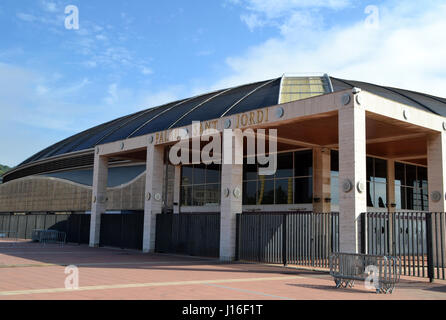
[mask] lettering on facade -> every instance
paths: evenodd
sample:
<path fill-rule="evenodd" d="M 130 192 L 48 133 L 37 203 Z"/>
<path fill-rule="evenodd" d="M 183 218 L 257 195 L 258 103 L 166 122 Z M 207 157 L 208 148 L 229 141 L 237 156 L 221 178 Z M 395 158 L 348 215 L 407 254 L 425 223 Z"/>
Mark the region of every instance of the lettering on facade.
<path fill-rule="evenodd" d="M 265 123 L 269 122 L 269 110 L 267 107 L 266 109 L 254 111 L 242 114 L 237 115 L 236 122 L 236 127 L 237 129 Z"/>
<path fill-rule="evenodd" d="M 269 122 L 269 108 L 264 109 L 236 115 L 236 119 L 235 128 L 239 129 L 262 124 Z M 160 144 L 177 141 L 177 137 L 181 135 L 178 133 L 180 129 L 175 129 L 166 131 L 155 133 L 155 144 Z M 207 121 L 201 122 L 199 126 L 192 126 L 192 136 L 201 136 L 207 130 L 218 130 L 218 126 L 219 120 L 213 120 L 211 121 Z"/>
<path fill-rule="evenodd" d="M 184 129 L 174 129 L 169 131 L 157 132 L 155 135 L 155 144 L 161 144 L 166 143 L 173 142 L 177 141 L 177 138 L 185 135 L 180 131 L 184 131 Z M 212 130 L 210 129 L 218 130 L 218 120 L 209 121 L 201 122 L 198 130 L 198 126 L 194 125 L 192 127 L 193 132 L 193 136 L 201 136 L 207 130 Z"/>

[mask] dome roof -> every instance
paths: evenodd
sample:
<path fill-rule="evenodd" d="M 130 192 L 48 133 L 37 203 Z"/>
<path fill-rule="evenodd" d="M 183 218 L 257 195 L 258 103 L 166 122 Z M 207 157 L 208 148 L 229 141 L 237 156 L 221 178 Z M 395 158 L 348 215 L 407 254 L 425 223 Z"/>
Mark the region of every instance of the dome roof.
<path fill-rule="evenodd" d="M 283 77 L 268 80 L 217 91 L 170 103 L 131 114 L 89 129 L 59 142 L 45 149 L 29 158 L 19 165 L 19 167 L 37 161 L 73 152 L 91 149 L 98 145 L 148 134 L 173 128 L 189 125 L 194 121 L 204 121 L 275 105 L 284 100 L 280 99 L 282 88 L 288 84 L 282 82 Z M 298 92 L 297 96 L 302 98 L 357 87 L 380 96 L 426 111 L 446 117 L 446 99 L 406 90 L 382 86 L 364 82 L 347 80 L 325 76 L 323 77 L 297 77 L 293 79 L 307 79 L 312 86 L 312 80 L 319 79 L 319 93 Z M 296 91 L 290 95 L 296 97 Z M 293 84 L 298 87 L 303 84 Z M 304 89 L 294 89 L 296 90 L 307 91 Z"/>

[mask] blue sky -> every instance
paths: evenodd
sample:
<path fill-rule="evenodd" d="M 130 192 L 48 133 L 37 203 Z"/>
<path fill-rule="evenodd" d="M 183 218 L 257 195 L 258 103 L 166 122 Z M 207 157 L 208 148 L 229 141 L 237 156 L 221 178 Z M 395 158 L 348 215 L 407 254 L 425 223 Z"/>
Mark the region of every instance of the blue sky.
<path fill-rule="evenodd" d="M 439 1 L 404 1 L 298 0 L 206 0 L 176 1 L 34 0 L 3 0 L 0 4 L 0 112 L 0 163 L 14 166 L 41 149 L 82 130 L 126 114 L 206 91 L 279 76 L 287 72 L 326 72 L 335 76 L 386 84 L 446 96 L 446 41 L 444 31 L 446 27 L 446 6 Z M 64 10 L 67 5 L 76 5 L 79 10 L 79 30 L 66 30 L 64 23 L 66 16 Z M 379 11 L 372 21 L 366 8 L 371 5 Z"/>

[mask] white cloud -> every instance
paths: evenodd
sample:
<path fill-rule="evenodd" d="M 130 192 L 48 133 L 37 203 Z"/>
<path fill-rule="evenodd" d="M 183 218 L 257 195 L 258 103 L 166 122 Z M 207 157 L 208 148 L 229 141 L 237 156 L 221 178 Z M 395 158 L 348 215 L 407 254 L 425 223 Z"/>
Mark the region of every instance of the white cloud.
<path fill-rule="evenodd" d="M 114 84 L 110 84 L 108 88 L 108 95 L 105 99 L 105 102 L 108 104 L 113 104 L 118 100 L 117 85 L 116 83 L 112 83 Z"/>
<path fill-rule="evenodd" d="M 291 20 L 285 23 L 299 24 L 297 18 L 303 18 L 300 24 L 304 25 L 308 23 L 308 19 L 315 13 L 313 11 L 325 8 L 336 10 L 342 9 L 351 4 L 351 0 L 228 0 L 228 2 L 244 8 L 250 14 L 243 14 L 239 17 L 248 27 L 252 31 L 257 28 L 267 26 L 274 26 L 280 29 L 284 23 L 283 20 Z"/>
<path fill-rule="evenodd" d="M 286 13 L 296 9 L 309 8 L 321 8 L 340 9 L 345 7 L 351 4 L 352 0 L 239 0 L 234 3 L 245 6 L 248 10 L 264 13 L 271 17 L 286 14 Z"/>
<path fill-rule="evenodd" d="M 251 32 L 255 30 L 254 29 L 261 27 L 262 27 L 267 23 L 259 17 L 259 15 L 251 13 L 247 15 L 245 14 L 240 17 L 243 22 L 247 25 Z"/>
<path fill-rule="evenodd" d="M 301 23 L 294 24 L 292 17 L 286 20 L 281 26 L 279 35 L 247 50 L 241 55 L 227 58 L 226 63 L 230 70 L 228 76 L 219 80 L 212 88 L 220 88 L 278 76 L 287 72 L 326 72 L 335 76 L 389 85 L 446 96 L 446 64 L 443 59 L 446 55 L 446 37 L 444 33 L 446 29 L 446 5 L 435 2 L 429 2 L 420 7 L 416 4 L 398 3 L 380 7 L 380 23 L 377 29 L 369 28 L 364 22 L 367 16 L 360 17 L 349 25 L 343 27 L 335 26 L 328 28 L 307 28 Z"/>
<path fill-rule="evenodd" d="M 57 12 L 58 8 L 57 4 L 54 2 L 42 0 L 41 3 L 41 5 L 45 11 L 50 12 L 52 13 Z"/>
<path fill-rule="evenodd" d="M 36 91 L 38 95 L 44 95 L 47 93 L 48 93 L 48 88 L 44 86 L 39 84 L 38 86 L 37 84 Z"/>
<path fill-rule="evenodd" d="M 203 50 L 199 51 L 195 54 L 200 57 L 209 56 L 213 54 L 214 54 L 214 50 Z"/>
<path fill-rule="evenodd" d="M 33 16 L 35 15 L 24 13 L 17 13 L 16 16 L 21 20 L 27 22 L 33 22 L 37 20 L 37 17 Z"/>
<path fill-rule="evenodd" d="M 141 69 L 141 73 L 144 75 L 149 75 L 153 74 L 153 70 L 147 67 L 143 66 Z"/>
<path fill-rule="evenodd" d="M 97 39 L 101 41 L 105 41 L 109 39 L 104 35 L 102 34 L 98 34 L 97 36 L 96 34 L 96 39 Z"/>

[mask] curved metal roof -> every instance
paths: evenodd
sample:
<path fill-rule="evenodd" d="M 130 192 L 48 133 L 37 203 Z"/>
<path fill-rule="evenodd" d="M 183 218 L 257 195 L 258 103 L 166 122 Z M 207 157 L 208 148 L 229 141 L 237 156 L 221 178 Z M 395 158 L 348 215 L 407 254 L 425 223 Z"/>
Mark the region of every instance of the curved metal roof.
<path fill-rule="evenodd" d="M 128 115 L 92 128 L 61 141 L 45 149 L 29 158 L 19 165 L 19 167 L 36 161 L 73 152 L 85 150 L 93 148 L 97 145 L 148 134 L 172 128 L 185 126 L 190 124 L 194 121 L 204 121 L 274 105 L 278 104 L 282 78 L 268 80 L 214 92 L 174 102 Z M 442 116 L 446 116 L 446 99 L 406 90 L 388 87 L 357 81 L 346 80 L 330 77 L 333 91 L 339 91 L 355 87 L 359 87 L 374 94 Z"/>
<path fill-rule="evenodd" d="M 277 104 L 281 78 L 277 78 L 210 93 L 178 101 L 142 111 L 105 123 L 82 132 L 59 142 L 45 149 L 29 158 L 19 165 L 20 166 L 40 160 L 64 154 L 93 148 L 97 145 L 148 134 L 172 128 L 188 125 L 195 121 L 203 121 Z"/>

